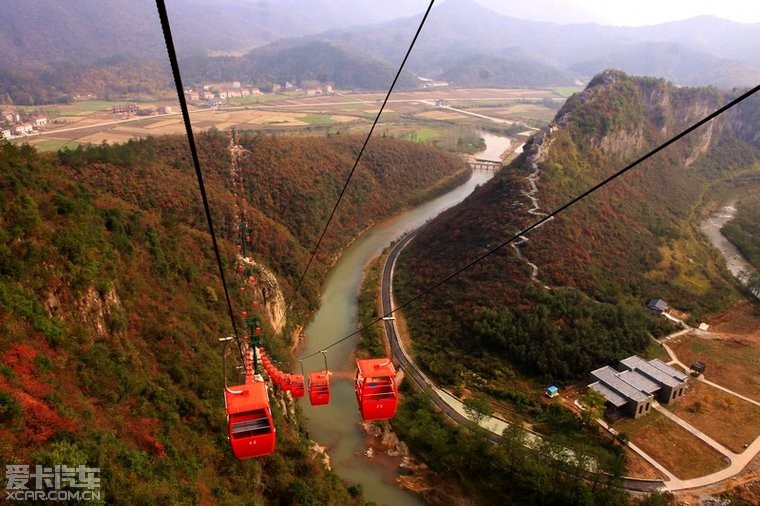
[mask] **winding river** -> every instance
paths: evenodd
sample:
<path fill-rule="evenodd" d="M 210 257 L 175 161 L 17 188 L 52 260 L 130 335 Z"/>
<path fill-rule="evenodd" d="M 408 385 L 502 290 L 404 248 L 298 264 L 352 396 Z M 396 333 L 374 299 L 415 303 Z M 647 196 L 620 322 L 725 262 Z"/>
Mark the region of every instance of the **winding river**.
<path fill-rule="evenodd" d="M 719 210 L 700 223 L 700 228 L 703 233 L 710 241 L 722 254 L 726 261 L 726 266 L 730 273 L 746 286 L 749 276 L 756 272 L 753 266 L 746 260 L 741 253 L 721 232 L 722 227 L 734 218 L 737 210 L 735 201 L 731 201 Z M 756 290 L 752 292 L 756 297 L 760 299 L 760 290 Z"/>
<path fill-rule="evenodd" d="M 308 420 L 307 424 L 311 439 L 326 447 L 333 469 L 349 484 L 360 483 L 363 489 L 365 500 L 388 505 L 419 505 L 422 501 L 417 497 L 395 485 L 396 471 L 390 466 L 377 462 L 381 457 L 369 458 L 364 455 L 366 436 L 359 425 L 361 421 L 353 389 L 353 376 L 355 369 L 353 354 L 358 338 L 353 337 L 328 350 L 328 365 L 333 374 L 331 379 L 332 397 L 328 406 L 312 407 L 305 397 L 299 402 Z M 307 339 L 300 352 L 300 356 L 307 356 L 320 350 L 357 329 L 357 297 L 366 265 L 396 239 L 405 233 L 419 227 L 428 220 L 460 202 L 475 189 L 493 176 L 492 171 L 474 171 L 467 182 L 444 195 L 375 225 L 348 247 L 328 275 L 319 310 L 306 330 Z M 482 134 L 486 142 L 488 155 L 500 154 L 509 147 L 509 139 L 488 134 Z M 307 372 L 321 369 L 323 365 L 322 355 L 317 355 L 303 363 Z"/>

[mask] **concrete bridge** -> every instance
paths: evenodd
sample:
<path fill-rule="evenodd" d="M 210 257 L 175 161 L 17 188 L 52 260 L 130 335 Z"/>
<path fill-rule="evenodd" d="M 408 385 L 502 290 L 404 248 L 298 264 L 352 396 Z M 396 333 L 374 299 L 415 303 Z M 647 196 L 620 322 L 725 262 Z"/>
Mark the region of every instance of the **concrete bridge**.
<path fill-rule="evenodd" d="M 502 162 L 495 160 L 477 159 L 477 158 L 468 162 L 472 169 L 478 169 L 498 171 L 502 168 Z"/>

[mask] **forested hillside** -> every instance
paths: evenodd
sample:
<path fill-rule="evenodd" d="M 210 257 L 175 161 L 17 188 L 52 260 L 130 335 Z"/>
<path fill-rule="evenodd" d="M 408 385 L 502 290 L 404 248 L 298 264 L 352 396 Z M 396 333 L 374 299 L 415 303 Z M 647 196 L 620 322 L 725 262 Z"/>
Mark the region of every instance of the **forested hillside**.
<path fill-rule="evenodd" d="M 725 307 L 736 294 L 735 284 L 696 230 L 701 204 L 727 185 L 737 184 L 758 171 L 758 141 L 749 125 L 760 104 L 756 98 L 701 129 L 530 234 L 529 241 L 520 246 L 521 253 L 538 267 L 538 281 L 530 281 L 531 268 L 507 246 L 410 307 L 409 323 L 422 364 L 442 380 L 453 382 L 468 368 L 488 377 L 508 377 L 513 368 L 546 379 L 582 378 L 592 369 L 646 348 L 649 334 L 668 330 L 644 308 L 648 298 L 661 297 L 696 316 Z M 525 178 L 538 167 L 537 197 L 542 210 L 552 210 L 728 101 L 729 97 L 713 89 L 675 88 L 663 80 L 630 77 L 620 72 L 608 71 L 596 77 L 583 93 L 573 96 L 558 113 L 550 131 L 538 135 L 526 146 L 524 154 L 455 210 L 449 211 L 425 228 L 400 259 L 400 300 L 407 299 L 538 219 L 528 212 L 533 206 L 524 192 L 530 189 Z"/>
<path fill-rule="evenodd" d="M 0 76 L 0 99 L 4 104 L 33 105 L 60 103 L 70 103 L 76 94 L 93 94 L 106 100 L 116 100 L 128 96 L 134 98 L 142 95 L 147 97 L 166 96 L 174 98 L 174 93 L 168 62 L 157 60 L 140 60 L 123 57 L 116 57 L 93 64 L 60 64 L 28 67 L 18 66 L 6 69 Z"/>
<path fill-rule="evenodd" d="M 397 71 L 397 63 L 391 64 L 346 44 L 337 44 L 316 37 L 276 42 L 253 50 L 241 57 L 196 58 L 189 61 L 184 71 L 189 78 L 198 82 L 213 80 L 240 80 L 258 85 L 265 89 L 273 83 L 283 83 L 287 81 L 297 84 L 307 81 L 331 83 L 339 89 L 364 90 L 387 90 Z M 413 89 L 419 84 L 419 80 L 407 72 L 402 72 L 396 87 L 403 89 Z"/>
<path fill-rule="evenodd" d="M 0 457 L 6 463 L 101 467 L 102 490 L 107 503 L 152 504 L 216 502 L 220 503 L 343 504 L 354 502 L 357 489 L 349 489 L 312 454 L 303 425 L 278 396 L 272 404 L 278 431 L 278 452 L 263 460 L 236 462 L 229 450 L 225 430 L 219 338 L 231 332 L 194 176 L 184 138 L 152 138 L 114 146 L 93 146 L 52 154 L 38 153 L 28 146 L 0 145 Z M 244 137 L 241 142 L 249 151 L 242 165 L 248 182 L 254 258 L 272 270 L 289 295 L 360 147 L 360 138 L 344 136 L 330 138 Z M 337 252 L 370 223 L 436 189 L 440 181 L 464 172 L 460 160 L 424 147 L 389 139 L 377 139 L 368 149 L 327 239 L 297 304 L 303 310 L 314 306 L 323 272 Z M 211 132 L 199 137 L 208 191 L 225 264 L 230 270 L 235 251 L 227 135 Z M 266 340 L 274 356 L 289 361 L 290 337 L 273 337 L 265 321 Z M 229 273 L 234 306 L 239 313 L 234 277 Z"/>

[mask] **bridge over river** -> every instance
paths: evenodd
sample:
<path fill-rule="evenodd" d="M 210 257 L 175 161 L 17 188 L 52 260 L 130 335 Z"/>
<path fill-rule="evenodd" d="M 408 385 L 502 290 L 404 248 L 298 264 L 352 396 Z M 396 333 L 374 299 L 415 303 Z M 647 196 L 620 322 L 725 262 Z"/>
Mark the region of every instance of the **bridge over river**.
<path fill-rule="evenodd" d="M 473 169 L 477 169 L 499 171 L 502 167 L 502 160 L 495 160 L 479 158 L 475 158 L 475 159 L 468 162 L 470 167 Z"/>

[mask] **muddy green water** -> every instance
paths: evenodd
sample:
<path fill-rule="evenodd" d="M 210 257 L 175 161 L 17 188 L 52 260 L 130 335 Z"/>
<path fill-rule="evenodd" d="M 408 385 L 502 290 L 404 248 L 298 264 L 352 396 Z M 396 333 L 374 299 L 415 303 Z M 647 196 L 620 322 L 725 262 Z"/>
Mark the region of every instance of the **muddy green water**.
<path fill-rule="evenodd" d="M 328 406 L 311 407 L 306 396 L 299 401 L 308 420 L 307 425 L 312 439 L 326 448 L 333 468 L 348 484 L 361 483 L 367 501 L 396 506 L 423 504 L 416 496 L 399 488 L 395 483 L 397 470 L 385 460 L 377 457 L 371 459 L 365 456 L 366 447 L 352 382 L 355 366 L 353 355 L 357 340 L 356 336 L 328 350 L 328 365 L 335 375 L 331 378 L 332 396 Z M 364 269 L 370 260 L 381 253 L 383 249 L 406 232 L 417 228 L 444 210 L 459 203 L 478 186 L 494 175 L 489 171 L 475 171 L 469 181 L 446 194 L 376 225 L 355 241 L 343 254 L 328 276 L 319 310 L 306 330 L 307 339 L 299 356 L 306 356 L 318 351 L 357 329 L 357 297 Z M 509 139 L 484 134 L 490 151 L 502 152 L 508 147 Z M 322 355 L 304 361 L 305 372 L 320 370 L 323 366 Z"/>

